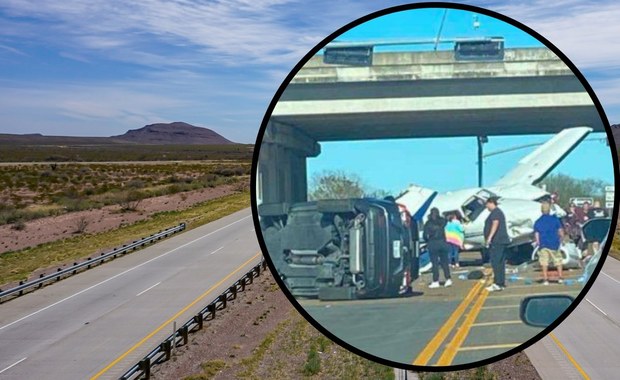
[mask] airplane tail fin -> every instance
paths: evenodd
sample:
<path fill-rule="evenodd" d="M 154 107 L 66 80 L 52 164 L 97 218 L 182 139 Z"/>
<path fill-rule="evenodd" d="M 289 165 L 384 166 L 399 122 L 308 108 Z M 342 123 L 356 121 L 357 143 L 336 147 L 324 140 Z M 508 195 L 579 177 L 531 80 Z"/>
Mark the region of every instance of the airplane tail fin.
<path fill-rule="evenodd" d="M 519 184 L 536 184 L 545 178 L 546 175 L 550 172 L 593 130 L 589 127 L 576 127 L 563 130 L 541 146 L 525 157 L 521 159 L 515 167 L 496 182 L 493 186 L 507 186 Z"/>
<path fill-rule="evenodd" d="M 418 186 L 412 185 L 408 189 L 398 196 L 396 200 L 398 204 L 403 204 L 411 214 L 413 219 L 419 221 L 423 218 L 435 197 L 437 196 L 438 192 L 430 189 Z"/>

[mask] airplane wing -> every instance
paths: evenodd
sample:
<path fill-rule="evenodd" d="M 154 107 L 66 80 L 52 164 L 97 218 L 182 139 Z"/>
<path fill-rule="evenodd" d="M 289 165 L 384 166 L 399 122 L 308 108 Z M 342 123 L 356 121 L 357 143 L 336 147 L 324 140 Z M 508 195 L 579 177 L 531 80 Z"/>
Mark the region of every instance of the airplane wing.
<path fill-rule="evenodd" d="M 515 167 L 501 178 L 493 185 L 504 187 L 519 184 L 528 184 L 532 185 L 538 183 L 562 161 L 593 129 L 589 127 L 576 127 L 563 130 L 541 146 L 519 161 L 516 167 Z"/>

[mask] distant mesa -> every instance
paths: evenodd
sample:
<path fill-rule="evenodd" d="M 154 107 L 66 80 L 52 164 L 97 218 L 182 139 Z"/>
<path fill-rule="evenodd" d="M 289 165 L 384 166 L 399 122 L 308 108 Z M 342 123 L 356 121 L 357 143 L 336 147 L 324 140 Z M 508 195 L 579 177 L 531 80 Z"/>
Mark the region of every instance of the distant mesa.
<path fill-rule="evenodd" d="M 207 128 L 199 127 L 183 122 L 174 122 L 172 123 L 159 123 L 147 125 L 139 129 L 131 130 L 122 135 L 116 136 L 112 136 L 111 139 L 142 144 L 156 144 L 160 145 L 167 144 L 190 145 L 233 144 L 233 142 L 225 138 L 219 134 Z"/>
<path fill-rule="evenodd" d="M 210 129 L 196 126 L 182 122 L 173 122 L 171 123 L 159 123 L 147 125 L 141 128 L 129 131 L 122 135 L 107 137 L 86 137 L 64 136 L 44 136 L 39 133 L 23 134 L 0 134 L 0 144 L 37 145 L 85 145 L 118 144 L 170 145 L 207 145 L 236 144 Z"/>

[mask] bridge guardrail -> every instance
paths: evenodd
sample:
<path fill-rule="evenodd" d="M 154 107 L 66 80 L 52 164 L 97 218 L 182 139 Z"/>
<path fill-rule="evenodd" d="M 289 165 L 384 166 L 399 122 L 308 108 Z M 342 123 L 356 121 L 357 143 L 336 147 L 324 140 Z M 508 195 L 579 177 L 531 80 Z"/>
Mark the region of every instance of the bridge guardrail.
<path fill-rule="evenodd" d="M 191 318 L 144 357 L 121 376 L 120 380 L 150 379 L 151 369 L 154 365 L 164 362 L 170 359 L 174 348 L 186 345 L 189 341 L 189 334 L 198 331 L 202 329 L 205 321 L 214 320 L 217 311 L 225 309 L 228 301 L 236 299 L 238 293 L 245 291 L 247 285 L 250 285 L 267 267 L 264 259 L 255 266 L 210 303 Z"/>
<path fill-rule="evenodd" d="M 8 301 L 6 297 L 14 296 L 13 298 L 23 295 L 25 291 L 30 289 L 41 288 L 47 283 L 55 282 L 75 274 L 82 269 L 87 269 L 115 258 L 120 255 L 123 255 L 133 250 L 143 247 L 148 244 L 155 242 L 186 229 L 186 223 L 180 223 L 178 226 L 172 227 L 133 242 L 114 249 L 106 253 L 101 253 L 99 257 L 89 258 L 81 263 L 74 262 L 73 266 L 63 269 L 59 269 L 50 275 L 41 274 L 39 278 L 29 281 L 20 281 L 20 285 L 4 291 L 0 290 L 0 303 Z"/>

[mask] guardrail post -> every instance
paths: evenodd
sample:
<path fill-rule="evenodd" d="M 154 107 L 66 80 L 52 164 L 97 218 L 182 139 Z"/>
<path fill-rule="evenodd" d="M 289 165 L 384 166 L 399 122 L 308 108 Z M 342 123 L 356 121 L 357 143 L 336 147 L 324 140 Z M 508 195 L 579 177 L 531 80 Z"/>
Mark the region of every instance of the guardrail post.
<path fill-rule="evenodd" d="M 232 296 L 231 299 L 232 300 L 236 299 L 237 295 L 237 289 L 236 285 L 234 285 L 230 287 L 229 290 Z"/>
<path fill-rule="evenodd" d="M 170 360 L 171 356 L 172 348 L 172 344 L 170 340 L 165 340 L 161 345 L 161 349 L 164 351 L 165 355 L 165 359 L 166 361 Z"/>
<path fill-rule="evenodd" d="M 261 267 L 262 265 L 263 270 L 266 270 L 267 266 L 267 264 L 265 260 L 264 259 L 261 263 Z"/>
<path fill-rule="evenodd" d="M 214 303 L 212 303 L 207 306 L 207 307 L 208 312 L 212 315 L 211 316 L 213 320 L 215 318 L 216 310 L 216 304 Z"/>
<path fill-rule="evenodd" d="M 227 306 L 227 298 L 226 294 L 223 294 L 219 296 L 219 298 L 222 303 L 222 309 L 225 309 Z"/>
<path fill-rule="evenodd" d="M 199 313 L 193 317 L 194 321 L 198 326 L 198 330 L 202 330 L 203 326 L 203 323 L 204 319 L 202 314 L 200 313 Z"/>
<path fill-rule="evenodd" d="M 144 378 L 145 380 L 149 380 L 150 378 L 150 367 L 151 367 L 149 358 L 143 358 L 139 363 L 139 367 L 142 372 L 143 372 Z"/>
<path fill-rule="evenodd" d="M 243 277 L 239 283 L 240 283 L 240 290 L 241 292 L 245 291 L 245 287 L 246 283 L 245 276 L 244 279 Z"/>
<path fill-rule="evenodd" d="M 247 276 L 246 278 L 248 279 L 248 284 L 252 284 L 253 282 L 254 277 L 253 272 L 252 270 Z"/>
<path fill-rule="evenodd" d="M 42 278 L 46 275 L 43 273 L 41 274 L 40 274 L 39 278 Z M 40 289 L 43 285 L 42 281 L 41 284 L 40 282 L 38 286 Z"/>
<path fill-rule="evenodd" d="M 183 340 L 183 345 L 186 345 L 188 342 L 188 332 L 189 334 L 188 328 L 187 326 L 183 326 L 179 329 L 180 331 L 180 333 Z"/>
<path fill-rule="evenodd" d="M 22 296 L 23 294 L 23 290 L 20 290 L 19 292 L 19 296 Z M 19 285 L 23 285 L 24 283 L 24 281 L 22 280 L 20 280 Z"/>

